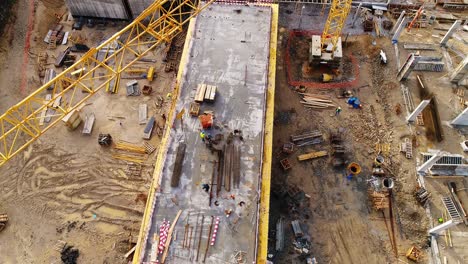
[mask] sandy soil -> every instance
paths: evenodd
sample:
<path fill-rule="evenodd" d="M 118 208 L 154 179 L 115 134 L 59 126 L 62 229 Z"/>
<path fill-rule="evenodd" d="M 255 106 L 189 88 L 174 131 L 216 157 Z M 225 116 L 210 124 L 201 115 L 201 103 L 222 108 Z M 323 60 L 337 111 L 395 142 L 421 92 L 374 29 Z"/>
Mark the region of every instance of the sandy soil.
<path fill-rule="evenodd" d="M 169 102 L 165 102 L 161 109 L 153 103 L 160 95 L 164 98 L 171 89 L 174 74 L 164 72 L 159 50 L 151 54 L 158 61 L 155 65 L 157 77 L 151 84 L 154 92 L 151 96 L 127 97 L 123 88 L 115 96 L 103 92 L 94 96 L 83 110 L 83 116 L 92 112 L 97 116 L 92 136 L 88 137 L 80 135 L 81 127 L 74 131 L 69 131 L 62 125 L 55 126 L 24 151 L 0 168 L 0 212 L 8 214 L 10 220 L 5 230 L 0 233 L 0 263 L 60 263 L 60 253 L 53 249 L 59 239 L 80 250 L 79 263 L 127 263 L 123 256 L 130 248 L 138 235 L 152 172 L 155 153 L 149 156 L 143 167 L 141 177 L 131 177 L 126 174 L 127 163 L 112 158 L 113 149 L 100 147 L 97 143 L 97 135 L 102 132 L 109 133 L 116 139 L 121 139 L 135 143 L 142 143 L 141 135 L 144 127 L 138 124 L 138 103 L 148 103 L 148 116 L 154 115 L 159 123 L 164 124 L 160 115 L 165 112 Z M 2 38 L 0 58 L 0 84 L 2 88 L 0 99 L 0 110 L 4 111 L 41 85 L 37 69 L 37 54 L 45 51 L 49 54 L 48 67 L 53 67 L 52 63 L 59 50 L 66 49 L 62 45 L 55 50 L 47 50 L 46 44 L 42 40 L 55 20 L 55 14 L 63 14 L 65 9 L 61 0 L 38 1 L 34 6 L 34 27 L 31 33 L 31 47 L 26 55 L 28 59 L 24 59 L 24 48 L 30 11 L 29 0 L 20 0 L 16 8 L 16 21 L 10 27 L 8 38 Z M 86 38 L 86 44 L 91 47 L 113 34 L 123 25 L 109 26 L 103 31 L 85 28 L 79 33 Z M 19 86 L 23 64 L 25 68 L 27 84 L 22 92 Z M 150 142 L 156 147 L 160 141 L 156 134 Z M 72 21 L 62 21 L 66 29 L 70 30 Z M 139 84 L 148 84 L 145 79 Z"/>

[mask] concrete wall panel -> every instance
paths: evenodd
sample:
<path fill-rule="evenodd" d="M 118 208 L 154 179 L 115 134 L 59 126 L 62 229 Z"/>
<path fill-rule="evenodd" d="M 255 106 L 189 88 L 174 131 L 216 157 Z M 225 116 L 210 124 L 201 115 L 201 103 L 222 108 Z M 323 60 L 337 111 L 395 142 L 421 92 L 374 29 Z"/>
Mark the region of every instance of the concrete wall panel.
<path fill-rule="evenodd" d="M 66 4 L 71 12 L 72 16 L 77 17 L 83 16 L 86 17 L 94 17 L 116 19 L 131 19 L 128 15 L 124 5 L 123 0 L 66 0 Z M 131 2 L 141 2 L 139 1 L 128 1 Z"/>
<path fill-rule="evenodd" d="M 155 1 L 153 0 L 129 0 L 128 3 L 132 13 L 133 17 L 134 18 L 135 18 L 150 5 Z"/>

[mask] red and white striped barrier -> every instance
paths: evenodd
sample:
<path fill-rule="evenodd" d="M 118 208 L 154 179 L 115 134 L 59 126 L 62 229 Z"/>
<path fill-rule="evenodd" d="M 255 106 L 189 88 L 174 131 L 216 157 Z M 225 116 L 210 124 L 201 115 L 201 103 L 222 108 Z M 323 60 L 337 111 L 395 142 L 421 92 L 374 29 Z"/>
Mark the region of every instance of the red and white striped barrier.
<path fill-rule="evenodd" d="M 159 235 L 159 242 L 157 255 L 162 254 L 164 251 L 165 245 L 167 240 L 169 228 L 170 228 L 170 222 L 164 219 L 161 225 L 160 224 Z M 159 263 L 158 259 L 155 263 Z"/>
<path fill-rule="evenodd" d="M 216 219 L 214 227 L 212 236 L 210 245 L 213 246 L 214 246 L 215 243 L 218 230 L 220 221 L 220 218 L 218 217 L 216 217 Z"/>

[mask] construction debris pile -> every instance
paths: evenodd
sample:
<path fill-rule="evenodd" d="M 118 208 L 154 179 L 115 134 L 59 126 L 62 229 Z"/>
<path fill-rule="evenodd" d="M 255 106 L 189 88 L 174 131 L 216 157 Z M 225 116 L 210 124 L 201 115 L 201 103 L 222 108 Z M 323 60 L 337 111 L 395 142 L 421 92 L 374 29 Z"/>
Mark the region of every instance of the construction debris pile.
<path fill-rule="evenodd" d="M 78 249 L 76 249 L 72 246 L 65 246 L 61 252 L 61 259 L 63 263 L 64 264 L 75 264 L 79 263 L 77 261 L 80 254 Z"/>

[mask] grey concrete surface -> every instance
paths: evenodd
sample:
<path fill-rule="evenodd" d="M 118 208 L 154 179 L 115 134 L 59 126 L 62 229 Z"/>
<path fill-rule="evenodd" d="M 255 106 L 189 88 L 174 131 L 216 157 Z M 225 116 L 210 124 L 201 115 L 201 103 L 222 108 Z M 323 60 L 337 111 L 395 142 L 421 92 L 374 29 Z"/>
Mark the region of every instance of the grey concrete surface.
<path fill-rule="evenodd" d="M 200 224 L 203 214 L 205 218 L 199 254 L 199 263 L 203 259 L 207 242 L 211 216 L 220 217 L 219 230 L 215 246 L 209 248 L 206 263 L 232 263 L 235 252 L 239 250 L 246 252 L 246 263 L 253 263 L 255 254 L 259 180 L 261 175 L 265 97 L 267 85 L 271 20 L 271 9 L 267 7 L 255 7 L 213 4 L 197 17 L 194 33 L 190 43 L 190 50 L 182 82 L 181 94 L 176 107 L 177 112 L 185 109 L 182 128 L 180 120 L 176 120 L 170 138 L 169 146 L 161 179 L 161 189 L 158 195 L 146 246 L 144 260 L 149 262 L 154 251 L 153 240 L 163 219 L 172 221 L 179 209 L 183 211 L 175 229 L 176 239 L 170 246 L 169 257 L 166 263 L 193 263 L 196 259 L 200 227 L 196 228 L 197 216 Z M 214 135 L 222 132 L 225 137 L 236 128 L 242 131 L 244 140 L 237 143 L 241 146 L 240 164 L 241 180 L 238 188 L 232 188 L 229 193 L 222 188 L 218 198 L 214 193 L 213 202 L 218 201 L 220 205 L 209 207 L 209 194 L 202 190 L 202 183 L 210 183 L 215 157 L 199 137 L 201 126 L 197 118 L 188 116 L 190 103 L 193 102 L 197 87 L 201 83 L 216 85 L 218 89 L 215 104 L 203 103 L 201 111 L 212 110 L 215 116 L 216 131 L 208 132 Z M 180 142 L 185 142 L 187 146 L 179 188 L 171 188 L 170 184 L 175 158 L 176 149 Z M 193 227 L 191 250 L 182 248 L 186 223 Z M 228 218 L 225 214 L 225 210 L 234 210 Z M 239 201 L 244 201 L 245 205 L 239 207 Z M 230 198 L 233 193 L 235 199 Z"/>

